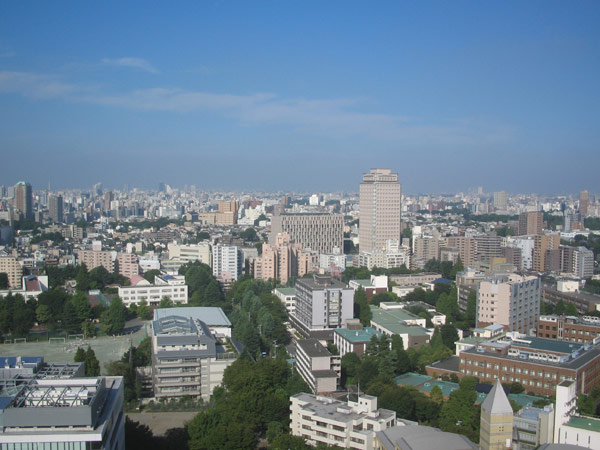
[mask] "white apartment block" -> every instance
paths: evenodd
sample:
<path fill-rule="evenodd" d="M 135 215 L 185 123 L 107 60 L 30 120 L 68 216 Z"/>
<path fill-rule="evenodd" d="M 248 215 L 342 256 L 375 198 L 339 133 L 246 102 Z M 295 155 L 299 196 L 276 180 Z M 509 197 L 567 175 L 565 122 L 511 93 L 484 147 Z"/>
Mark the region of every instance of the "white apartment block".
<path fill-rule="evenodd" d="M 217 245 L 212 247 L 212 269 L 214 277 L 222 281 L 236 281 L 241 274 L 243 259 L 241 250 L 235 246 L 225 246 Z"/>
<path fill-rule="evenodd" d="M 295 311 L 296 295 L 296 288 L 285 288 L 281 287 L 273 290 L 273 294 L 277 296 L 285 306 L 288 313 L 288 315 L 292 315 Z"/>
<path fill-rule="evenodd" d="M 398 173 L 391 173 L 391 169 L 371 169 L 369 173 L 363 175 L 360 187 L 360 204 L 359 243 L 361 251 L 370 251 L 385 250 L 387 240 L 401 240 L 401 186 L 398 182 Z"/>
<path fill-rule="evenodd" d="M 377 397 L 364 395 L 344 402 L 328 397 L 323 397 L 305 393 L 300 393 L 290 397 L 291 404 L 290 425 L 292 435 L 302 437 L 311 445 L 323 444 L 357 450 L 374 450 L 375 433 L 394 426 L 396 422 L 396 415 L 395 411 L 377 408 Z"/>
<path fill-rule="evenodd" d="M 144 300 L 151 306 L 157 306 L 163 297 L 168 297 L 175 303 L 188 304 L 188 287 L 185 283 L 185 277 L 182 275 L 172 276 L 174 275 L 155 275 L 154 285 L 138 275 L 132 279 L 132 286 L 127 286 L 119 287 L 118 292 L 119 296 L 127 307 L 133 304 L 139 305 Z"/>
<path fill-rule="evenodd" d="M 540 309 L 541 295 L 541 283 L 539 278 L 535 276 L 522 276 L 515 274 L 509 274 L 488 278 L 480 282 L 477 291 L 477 324 L 479 328 L 492 324 L 500 324 L 504 326 L 510 331 L 517 331 L 524 334 L 529 334 L 530 330 L 535 328 Z"/>
<path fill-rule="evenodd" d="M 410 250 L 406 247 L 402 247 L 398 245 L 398 241 L 388 241 L 386 245 L 386 250 L 382 251 L 361 251 L 359 255 L 359 266 L 366 267 L 371 270 L 375 267 L 386 269 L 389 269 L 403 266 L 410 267 Z"/>

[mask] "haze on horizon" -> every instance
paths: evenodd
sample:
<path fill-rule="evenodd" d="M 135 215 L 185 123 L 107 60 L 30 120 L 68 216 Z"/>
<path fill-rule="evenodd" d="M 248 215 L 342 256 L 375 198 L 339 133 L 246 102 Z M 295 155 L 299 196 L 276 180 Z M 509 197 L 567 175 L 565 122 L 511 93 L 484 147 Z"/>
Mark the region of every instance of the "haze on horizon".
<path fill-rule="evenodd" d="M 600 192 L 600 101 L 600 3 L 593 1 L 567 2 L 551 1 L 375 3 L 351 2 L 238 2 L 180 2 L 177 9 L 166 3 L 130 2 L 75 3 L 59 2 L 6 2 L 0 16 L 0 184 L 11 185 L 24 178 L 39 190 L 50 182 L 53 188 L 86 188 L 101 180 L 106 186 L 154 188 L 160 180 L 177 187 L 196 185 L 199 189 L 331 191 L 357 191 L 361 174 L 373 167 L 388 167 L 398 173 L 405 192 L 456 192 L 482 185 L 487 193 L 496 190 L 561 194 L 581 191 Z"/>

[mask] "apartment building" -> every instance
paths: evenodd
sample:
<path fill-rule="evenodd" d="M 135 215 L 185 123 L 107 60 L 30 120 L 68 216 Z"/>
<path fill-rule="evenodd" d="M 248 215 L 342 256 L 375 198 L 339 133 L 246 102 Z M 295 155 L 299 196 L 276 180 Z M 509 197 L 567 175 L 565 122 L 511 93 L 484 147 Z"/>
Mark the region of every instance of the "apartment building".
<path fill-rule="evenodd" d="M 131 278 L 139 274 L 140 270 L 138 263 L 138 256 L 134 253 L 118 253 L 116 260 L 116 271 L 121 275 L 127 278 Z"/>
<path fill-rule="evenodd" d="M 185 277 L 182 275 L 166 275 L 162 274 L 155 276 L 153 284 L 148 281 L 139 275 L 132 277 L 130 286 L 122 286 L 118 288 L 118 294 L 127 308 L 133 304 L 139 305 L 142 301 L 146 301 L 150 306 L 157 306 L 163 297 L 167 297 L 175 303 L 188 304 L 188 287 L 185 283 Z"/>
<path fill-rule="evenodd" d="M 375 433 L 394 426 L 396 422 L 396 412 L 387 409 L 377 408 L 377 397 L 363 395 L 359 397 L 353 395 L 345 402 L 328 397 L 323 397 L 305 393 L 300 393 L 290 397 L 291 404 L 290 425 L 292 435 L 302 437 L 311 445 L 322 444 L 358 450 L 374 450 Z"/>
<path fill-rule="evenodd" d="M 467 269 L 456 274 L 456 282 L 458 294 L 458 305 L 461 311 L 466 311 L 468 302 L 468 298 L 471 292 L 477 292 L 479 282 L 487 278 L 487 275 L 483 272 L 468 268 Z"/>
<path fill-rule="evenodd" d="M 408 268 L 411 263 L 410 252 L 408 248 L 400 246 L 398 241 L 394 240 L 386 241 L 386 246 L 385 250 L 369 251 L 361 251 L 358 259 L 360 267 L 367 267 L 370 271 L 375 267 L 386 269 L 404 266 Z"/>
<path fill-rule="evenodd" d="M 201 320 L 177 315 L 171 315 L 158 318 L 152 322 L 152 375 L 155 398 L 164 398 L 190 396 L 208 401 L 215 387 L 220 386 L 225 369 L 232 364 L 238 358 L 238 351 L 231 340 L 225 337 L 217 338 L 210 330 L 207 324 Z"/>
<path fill-rule="evenodd" d="M 6 273 L 8 277 L 9 288 L 14 289 L 19 289 L 21 286 L 21 279 L 23 271 L 22 267 L 18 260 L 16 256 L 0 255 L 0 273 Z"/>
<path fill-rule="evenodd" d="M 359 235 L 359 243 L 361 251 L 367 251 L 371 252 L 385 249 L 387 240 L 401 241 L 401 186 L 398 182 L 398 173 L 392 173 L 390 169 L 375 168 L 368 173 L 363 174 L 359 192 L 360 196 L 359 204 L 360 210 Z"/>
<path fill-rule="evenodd" d="M 541 315 L 538 320 L 536 336 L 540 337 L 580 343 L 581 344 L 588 344 L 600 341 L 600 318 L 593 316 L 583 316 L 583 317 L 551 315 Z"/>
<path fill-rule="evenodd" d="M 330 353 L 317 339 L 307 339 L 297 341 L 296 350 L 296 366 L 299 374 L 311 389 L 313 393 L 319 394 L 334 392 L 338 390 L 340 375 L 341 377 L 341 357 Z"/>
<path fill-rule="evenodd" d="M 85 264 L 88 270 L 88 271 L 101 266 L 105 268 L 109 273 L 114 273 L 114 262 L 113 253 L 110 251 L 82 250 L 81 249 L 77 255 L 79 264 Z"/>
<path fill-rule="evenodd" d="M 541 283 L 539 278 L 534 276 L 522 276 L 515 274 L 510 274 L 491 277 L 479 282 L 477 293 L 477 326 L 481 328 L 493 324 L 500 324 L 510 331 L 516 331 L 527 334 L 531 329 L 535 329 L 537 319 L 539 315 L 541 298 Z"/>
<path fill-rule="evenodd" d="M 295 312 L 290 318 L 298 331 L 306 337 L 309 337 L 311 331 L 324 330 L 330 330 L 343 327 L 348 319 L 353 319 L 353 309 L 354 291 L 343 283 L 327 275 L 314 274 L 312 278 L 298 279 L 295 284 L 296 296 Z"/>
<path fill-rule="evenodd" d="M 537 211 L 533 212 L 524 212 L 519 215 L 518 234 L 519 236 L 528 235 L 538 235 L 542 233 L 543 227 L 543 213 Z"/>
<path fill-rule="evenodd" d="M 163 262 L 164 267 L 170 270 L 178 270 L 179 267 L 187 263 L 198 261 L 212 267 L 212 253 L 210 243 L 188 244 L 184 244 L 168 243 L 168 251 L 169 259 Z"/>
<path fill-rule="evenodd" d="M 459 252 L 460 257 L 464 267 L 472 267 L 476 261 L 477 249 L 477 241 L 473 237 L 469 236 L 449 236 L 446 241 L 446 245 L 449 247 L 457 248 Z"/>
<path fill-rule="evenodd" d="M 296 288 L 288 288 L 280 287 L 273 290 L 273 294 L 276 295 L 285 306 L 289 316 L 295 313 L 296 294 Z"/>
<path fill-rule="evenodd" d="M 269 244 L 275 247 L 278 234 L 283 233 L 287 233 L 293 243 L 298 244 L 304 249 L 309 248 L 319 254 L 324 253 L 332 253 L 335 248 L 343 248 L 343 230 L 344 222 L 343 215 L 319 213 L 284 213 L 284 214 L 273 216 L 271 222 L 271 231 L 269 235 Z"/>
<path fill-rule="evenodd" d="M 216 245 L 212 247 L 212 257 L 213 267 L 212 265 L 213 276 L 220 281 L 236 281 L 241 274 L 242 270 L 243 257 L 242 252 L 239 247 L 233 246 L 226 246 Z"/>
<path fill-rule="evenodd" d="M 123 409 L 124 389 L 122 377 L 93 377 L 89 378 L 57 378 L 35 379 L 22 385 L 15 395 L 2 403 L 2 427 L 0 427 L 0 447 L 4 449 L 24 450 L 29 449 L 82 449 L 125 450 L 124 416 Z"/>
<path fill-rule="evenodd" d="M 546 257 L 549 250 L 558 249 L 560 244 L 560 234 L 558 233 L 551 234 L 539 235 L 534 236 L 533 261 L 532 270 L 539 272 L 543 272 L 548 270 L 546 264 Z"/>

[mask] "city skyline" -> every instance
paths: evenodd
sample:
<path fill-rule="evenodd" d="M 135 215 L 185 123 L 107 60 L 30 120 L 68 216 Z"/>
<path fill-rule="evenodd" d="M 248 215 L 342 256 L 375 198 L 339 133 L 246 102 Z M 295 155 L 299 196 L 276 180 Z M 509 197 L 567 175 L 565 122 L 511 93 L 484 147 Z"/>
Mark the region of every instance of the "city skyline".
<path fill-rule="evenodd" d="M 101 5 L 62 5 L 39 3 L 33 8 L 16 3 L 6 5 L 0 23 L 0 138 L 4 159 L 0 169 L 1 184 L 12 185 L 25 178 L 37 189 L 50 183 L 55 189 L 88 188 L 91 179 L 104 181 L 107 186 L 154 188 L 160 180 L 177 187 L 193 184 L 206 190 L 356 191 L 356 180 L 371 167 L 391 167 L 407 192 L 458 192 L 483 185 L 486 192 L 500 191 L 557 194 L 600 191 L 595 169 L 600 161 L 597 99 L 600 95 L 597 79 L 600 32 L 596 25 L 600 12 L 598 3 L 526 2 L 403 5 L 395 4 L 366 5 L 342 3 L 183 3 L 180 8 L 140 3 L 117 4 L 108 2 Z"/>

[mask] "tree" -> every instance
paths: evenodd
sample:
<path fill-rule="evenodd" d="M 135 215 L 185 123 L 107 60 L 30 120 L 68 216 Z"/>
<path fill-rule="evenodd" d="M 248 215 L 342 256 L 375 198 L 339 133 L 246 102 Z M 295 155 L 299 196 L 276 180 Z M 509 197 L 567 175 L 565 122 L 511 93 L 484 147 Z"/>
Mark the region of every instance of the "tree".
<path fill-rule="evenodd" d="M 0 272 L 0 289 L 8 289 L 9 287 L 9 281 L 8 274 L 3 272 Z"/>
<path fill-rule="evenodd" d="M 43 304 L 40 304 L 36 309 L 36 317 L 39 324 L 44 324 L 50 321 L 52 317 L 50 310 L 50 309 L 47 305 Z"/>
<path fill-rule="evenodd" d="M 477 394 L 475 387 L 477 383 L 477 378 L 466 376 L 459 382 L 459 388 L 451 393 L 448 401 L 443 405 L 440 415 L 440 428 L 445 431 L 463 434 L 474 442 L 478 442 L 479 438 L 480 412 L 480 407 L 474 405 L 477 398 Z"/>
<path fill-rule="evenodd" d="M 78 347 L 76 352 L 74 356 L 74 362 L 85 362 L 86 354 L 85 349 L 84 351 L 83 347 Z"/>
<path fill-rule="evenodd" d="M 362 287 L 359 287 L 354 294 L 354 316 L 359 318 L 363 326 L 370 326 L 372 315 L 367 298 L 366 293 Z"/>
<path fill-rule="evenodd" d="M 160 275 L 160 270 L 154 269 L 150 270 L 146 271 L 143 276 L 148 282 L 153 283 L 156 275 Z"/>
<path fill-rule="evenodd" d="M 430 392 L 430 396 L 431 400 L 439 406 L 441 407 L 444 401 L 443 393 L 441 389 L 438 385 L 434 385 L 431 390 Z"/>
<path fill-rule="evenodd" d="M 556 303 L 554 311 L 555 314 L 560 315 L 564 314 L 566 308 L 564 303 L 562 299 L 558 299 L 560 300 Z"/>
<path fill-rule="evenodd" d="M 11 329 L 15 335 L 22 336 L 27 334 L 35 322 L 35 312 L 32 305 L 26 304 L 22 296 L 18 294 L 14 296 L 13 317 L 12 316 L 13 321 Z"/>
<path fill-rule="evenodd" d="M 79 291 L 85 291 L 89 290 L 90 286 L 90 282 L 86 265 L 85 264 L 81 264 L 78 271 L 75 279 L 76 281 L 76 289 Z"/>
<path fill-rule="evenodd" d="M 442 340 L 445 346 L 452 350 L 456 349 L 455 348 L 455 342 L 459 340 L 458 332 L 456 328 L 451 324 L 448 323 L 441 326 L 441 331 L 440 329 Z"/>
<path fill-rule="evenodd" d="M 120 333 L 124 328 L 127 314 L 127 310 L 122 301 L 119 297 L 114 297 L 108 310 L 103 313 L 101 319 L 101 325 L 107 334 L 112 335 Z"/>
<path fill-rule="evenodd" d="M 173 301 L 167 296 L 163 296 L 160 301 L 158 307 L 159 308 L 163 309 L 164 308 L 170 308 L 174 307 Z"/>
<path fill-rule="evenodd" d="M 88 300 L 87 296 L 83 292 L 79 291 L 72 297 L 71 302 L 74 306 L 78 317 L 81 322 L 91 319 L 91 307 Z"/>
<path fill-rule="evenodd" d="M 81 327 L 81 321 L 77 315 L 77 311 L 75 307 L 71 301 L 67 301 L 64 306 L 63 313 L 62 322 L 62 327 L 69 333 L 76 333 L 80 331 Z"/>
<path fill-rule="evenodd" d="M 85 372 L 87 377 L 92 377 L 100 375 L 100 365 L 98 360 L 93 349 L 89 345 L 85 353 Z"/>
<path fill-rule="evenodd" d="M 152 317 L 152 311 L 148 304 L 146 300 L 142 300 L 138 306 L 137 309 L 137 316 L 142 320 L 150 320 Z"/>
<path fill-rule="evenodd" d="M 577 316 L 580 314 L 579 313 L 576 307 L 573 303 L 568 303 L 565 308 L 565 309 L 564 313 L 567 315 L 573 316 Z"/>

